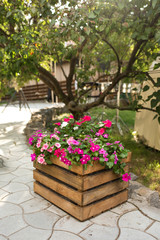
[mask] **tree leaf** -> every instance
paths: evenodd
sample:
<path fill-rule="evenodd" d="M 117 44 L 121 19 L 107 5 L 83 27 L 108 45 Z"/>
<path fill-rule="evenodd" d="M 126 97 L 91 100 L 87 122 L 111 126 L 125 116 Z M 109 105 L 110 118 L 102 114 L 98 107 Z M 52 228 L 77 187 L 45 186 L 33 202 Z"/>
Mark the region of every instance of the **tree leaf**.
<path fill-rule="evenodd" d="M 143 92 L 148 91 L 150 87 L 147 85 L 143 88 Z"/>
<path fill-rule="evenodd" d="M 156 114 L 153 119 L 153 120 L 157 118 L 158 116 L 158 114 Z"/>
<path fill-rule="evenodd" d="M 151 108 L 154 108 L 157 104 L 157 100 L 156 99 L 152 99 L 151 102 Z"/>
<path fill-rule="evenodd" d="M 154 9 L 157 3 L 157 0 L 152 0 L 152 6 Z"/>
<path fill-rule="evenodd" d="M 8 11 L 10 12 L 7 12 L 6 18 L 8 18 L 12 13 L 12 11 Z"/>

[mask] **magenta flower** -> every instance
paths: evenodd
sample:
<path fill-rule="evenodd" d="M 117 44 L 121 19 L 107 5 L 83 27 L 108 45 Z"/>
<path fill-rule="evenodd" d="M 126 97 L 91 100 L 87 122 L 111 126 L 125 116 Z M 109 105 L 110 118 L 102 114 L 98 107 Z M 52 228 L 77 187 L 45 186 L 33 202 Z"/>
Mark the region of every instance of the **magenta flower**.
<path fill-rule="evenodd" d="M 70 118 L 64 118 L 64 122 L 69 122 L 70 120 Z"/>
<path fill-rule="evenodd" d="M 105 128 L 100 128 L 98 132 L 100 135 L 103 135 L 104 131 L 105 133 Z"/>
<path fill-rule="evenodd" d="M 60 126 L 61 124 L 61 122 L 58 122 L 54 124 Z"/>
<path fill-rule="evenodd" d="M 99 136 L 100 136 L 100 132 L 99 134 L 98 132 L 94 135 Z"/>
<path fill-rule="evenodd" d="M 74 116 L 72 115 L 70 115 L 69 118 L 74 119 Z"/>
<path fill-rule="evenodd" d="M 73 139 L 72 144 L 75 145 L 79 145 L 80 143 L 78 141 Z"/>
<path fill-rule="evenodd" d="M 107 146 L 113 145 L 110 143 L 106 143 Z"/>
<path fill-rule="evenodd" d="M 34 139 L 31 137 L 29 139 L 29 144 L 32 145 Z"/>
<path fill-rule="evenodd" d="M 113 123 L 109 120 L 104 120 L 106 121 L 103 121 L 105 127 L 106 127 L 110 128 L 112 124 Z"/>
<path fill-rule="evenodd" d="M 34 161 L 36 158 L 36 154 L 34 153 L 30 155 L 31 157 L 31 161 Z"/>
<path fill-rule="evenodd" d="M 114 144 L 116 144 L 120 143 L 120 141 L 115 141 Z"/>
<path fill-rule="evenodd" d="M 91 117 L 86 115 L 85 117 L 84 115 L 83 119 L 82 117 L 83 121 L 90 121 L 91 119 Z"/>
<path fill-rule="evenodd" d="M 84 153 L 82 149 L 78 148 L 77 151 L 78 154 L 83 154 Z"/>
<path fill-rule="evenodd" d="M 104 153 L 103 156 L 105 159 L 108 155 L 108 153 Z"/>
<path fill-rule="evenodd" d="M 74 153 L 74 151 L 70 145 L 67 149 L 69 153 Z"/>
<path fill-rule="evenodd" d="M 122 180 L 128 182 L 130 179 L 131 181 L 131 174 L 126 173 L 122 175 Z"/>
<path fill-rule="evenodd" d="M 115 157 L 114 164 L 117 164 L 118 160 L 118 158 L 116 154 L 115 153 Z"/>
<path fill-rule="evenodd" d="M 119 144 L 119 148 L 120 146 L 123 150 L 124 148 L 122 144 L 121 144 Z"/>
<path fill-rule="evenodd" d="M 92 145 L 90 148 L 91 151 L 94 152 L 99 150 L 100 148 L 100 146 L 98 145 Z"/>
<path fill-rule="evenodd" d="M 86 159 L 82 157 L 80 160 L 81 164 L 87 164 L 87 160 Z"/>
<path fill-rule="evenodd" d="M 108 161 L 109 159 L 105 157 L 104 160 L 104 161 Z"/>
<path fill-rule="evenodd" d="M 93 157 L 94 162 L 95 161 L 99 160 L 99 157 Z"/>
<path fill-rule="evenodd" d="M 87 161 L 89 161 L 91 159 L 89 155 L 88 154 L 85 154 L 84 156 L 83 154 L 83 158 Z"/>

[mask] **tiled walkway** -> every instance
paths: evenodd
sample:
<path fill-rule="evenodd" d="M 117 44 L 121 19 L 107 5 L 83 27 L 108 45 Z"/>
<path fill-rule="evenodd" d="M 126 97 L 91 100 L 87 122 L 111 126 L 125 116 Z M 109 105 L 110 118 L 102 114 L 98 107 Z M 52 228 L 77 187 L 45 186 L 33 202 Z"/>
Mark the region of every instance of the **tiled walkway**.
<path fill-rule="evenodd" d="M 30 112 L 25 109 L 19 111 L 18 107 L 10 106 L 2 113 L 0 113 L 0 240 L 58 240 L 145 240 L 151 240 L 160 239 L 160 209 L 155 208 L 148 206 L 146 202 L 135 201 L 131 199 L 126 203 L 89 220 L 82 223 L 76 220 L 66 213 L 42 198 L 33 192 L 33 176 L 32 172 L 33 168 L 30 159 L 31 152 L 25 142 L 25 137 L 23 134 L 23 130 L 30 117 Z M 49 107 L 53 104 L 43 103 L 30 104 L 32 112 L 40 108 Z M 0 108 L 0 112 L 5 108 L 1 106 Z"/>

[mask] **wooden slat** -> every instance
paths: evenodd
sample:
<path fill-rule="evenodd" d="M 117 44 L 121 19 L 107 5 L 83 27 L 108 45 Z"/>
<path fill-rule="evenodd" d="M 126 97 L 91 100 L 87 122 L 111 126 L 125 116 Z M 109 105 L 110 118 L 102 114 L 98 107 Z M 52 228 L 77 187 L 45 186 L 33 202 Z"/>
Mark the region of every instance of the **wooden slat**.
<path fill-rule="evenodd" d="M 34 192 L 38 193 L 40 195 L 49 201 L 62 209 L 70 214 L 76 218 L 80 220 L 82 219 L 82 208 L 79 206 L 65 199 L 51 190 L 36 182 L 34 182 Z"/>
<path fill-rule="evenodd" d="M 40 172 L 36 170 L 34 170 L 33 173 L 33 177 L 34 179 L 42 184 L 47 187 L 64 196 L 71 200 L 79 205 L 82 205 L 82 192 L 77 191 L 64 184 L 61 182 L 56 181 L 56 179 L 50 178 Z"/>
<path fill-rule="evenodd" d="M 74 174 L 68 170 L 68 171 L 64 169 L 54 165 L 43 165 L 34 162 L 34 167 L 39 170 L 50 175 L 51 176 L 56 178 L 70 185 L 71 186 L 77 188 L 75 189 L 83 190 L 83 178 L 75 174 Z"/>
<path fill-rule="evenodd" d="M 71 171 L 80 175 L 85 175 L 96 172 L 97 171 L 104 170 L 105 168 L 105 167 L 101 165 L 98 161 L 94 161 L 93 164 L 93 166 L 88 165 L 86 170 L 83 165 L 78 166 L 74 165 L 72 167 L 70 171 Z M 54 157 L 50 157 L 52 158 L 49 160 L 51 160 L 53 164 L 60 166 L 66 169 L 68 169 L 68 166 L 64 164 L 64 163 L 59 160 L 59 158 Z M 130 162 L 131 158 L 131 152 L 129 152 L 127 158 L 122 160 L 126 163 Z"/>
<path fill-rule="evenodd" d="M 127 201 L 128 197 L 128 190 L 125 190 L 109 198 L 103 199 L 95 203 L 93 203 L 89 205 L 84 207 L 83 210 L 83 215 L 82 217 L 83 221 L 88 219 L 99 214 L 116 206 L 122 203 Z"/>
<path fill-rule="evenodd" d="M 122 203 L 128 200 L 128 191 L 126 190 L 115 195 L 109 198 L 106 198 L 91 204 L 84 207 L 80 207 L 57 194 L 51 190 L 36 182 L 34 184 L 34 191 L 39 194 L 43 197 L 62 209 L 70 214 L 79 220 L 82 221 L 86 220 L 101 213 Z"/>
<path fill-rule="evenodd" d="M 128 182 L 120 182 L 119 178 L 118 180 L 103 185 L 87 191 L 83 192 L 83 206 L 101 199 L 105 197 L 119 192 L 127 188 L 128 186 Z"/>

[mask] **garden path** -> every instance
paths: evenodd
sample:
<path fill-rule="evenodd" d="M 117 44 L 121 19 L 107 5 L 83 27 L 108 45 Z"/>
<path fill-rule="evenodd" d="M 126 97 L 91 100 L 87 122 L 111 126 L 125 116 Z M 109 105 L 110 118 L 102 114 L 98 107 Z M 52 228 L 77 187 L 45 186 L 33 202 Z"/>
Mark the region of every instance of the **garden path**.
<path fill-rule="evenodd" d="M 10 105 L 1 113 L 5 106 L 0 106 L 0 240 L 86 240 L 160 240 L 160 209 L 155 208 L 147 205 L 147 202 L 130 199 L 127 202 L 100 215 L 82 223 L 72 217 L 52 204 L 33 192 L 33 176 L 32 172 L 33 168 L 30 159 L 31 150 L 28 149 L 23 131 L 27 122 L 29 121 L 31 114 L 29 110 L 23 108 L 20 112 L 17 105 L 14 106 Z M 32 112 L 47 107 L 53 107 L 52 103 L 38 102 L 29 104 Z"/>

